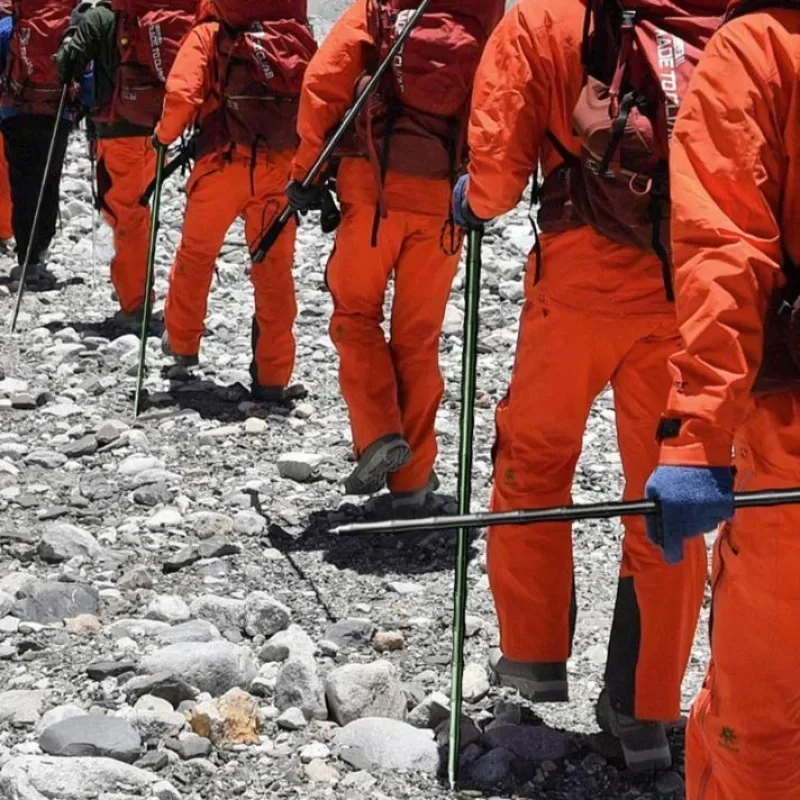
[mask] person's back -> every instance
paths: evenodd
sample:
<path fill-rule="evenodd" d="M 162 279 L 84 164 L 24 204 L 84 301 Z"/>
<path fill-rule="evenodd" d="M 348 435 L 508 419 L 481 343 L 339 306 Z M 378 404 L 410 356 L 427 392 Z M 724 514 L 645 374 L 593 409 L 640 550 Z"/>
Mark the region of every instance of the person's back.
<path fill-rule="evenodd" d="M 659 451 L 654 434 L 671 384 L 665 362 L 679 345 L 672 304 L 668 302 L 661 263 L 655 253 L 609 240 L 574 215 L 561 176 L 564 148 L 577 159 L 581 144 L 574 132 L 573 114 L 584 85 L 582 50 L 586 9 L 581 0 L 567 0 L 555 6 L 545 0 L 523 0 L 510 10 L 491 38 L 476 79 L 469 136 L 470 152 L 469 178 L 455 194 L 456 208 L 476 221 L 493 219 L 515 207 L 540 164 L 545 176 L 539 216 L 545 230 L 530 256 L 516 360 L 509 392 L 498 408 L 493 510 L 500 511 L 568 504 L 588 414 L 594 401 L 610 383 L 614 391 L 618 436 L 628 499 L 640 498 Z M 662 723 L 679 718 L 681 681 L 688 661 L 704 589 L 706 567 L 703 543 L 695 543 L 680 570 L 665 566 L 657 549 L 648 543 L 641 519 L 626 519 L 618 597 L 610 639 L 605 688 L 597 708 L 607 727 L 621 738 L 629 768 L 642 771 L 670 764 L 670 754 Z M 499 679 L 535 701 L 568 700 L 566 663 L 571 651 L 575 606 L 570 525 L 556 524 L 525 529 L 493 528 L 488 537 L 488 568 L 500 624 L 502 652 L 492 658 Z"/>
<path fill-rule="evenodd" d="M 797 266 L 800 262 L 800 2 L 733 2 L 732 10 L 742 16 L 727 23 L 708 48 L 676 125 L 672 170 L 673 231 L 677 309 L 684 345 L 671 361 L 675 382 L 662 427 L 661 465 L 648 486 L 650 496 L 662 503 L 666 552 L 679 553 L 685 538 L 696 536 L 733 516 L 733 464 L 737 491 L 789 488 L 800 484 L 800 375 L 796 334 Z M 694 707 L 687 732 L 687 799 L 692 800 L 727 798 L 800 799 L 800 713 L 796 700 L 800 653 L 799 511 L 794 507 L 741 510 L 720 531 L 715 549 L 711 664 L 705 686 Z M 790 284 L 782 275 L 786 258 Z M 784 315 L 775 310 L 785 298 Z"/>

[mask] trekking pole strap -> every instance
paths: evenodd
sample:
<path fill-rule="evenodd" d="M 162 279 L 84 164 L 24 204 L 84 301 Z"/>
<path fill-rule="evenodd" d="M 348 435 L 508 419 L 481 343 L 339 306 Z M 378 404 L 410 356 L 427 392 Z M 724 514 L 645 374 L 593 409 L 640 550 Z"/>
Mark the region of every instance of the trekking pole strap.
<path fill-rule="evenodd" d="M 333 530 L 334 534 L 351 535 L 382 533 L 394 534 L 438 531 L 445 532 L 463 528 L 474 529 L 498 525 L 523 525 L 556 522 L 570 522 L 619 518 L 627 516 L 656 516 L 659 512 L 659 504 L 651 499 L 641 501 L 567 506 L 533 510 L 523 510 L 495 513 L 482 513 L 404 521 L 392 521 L 341 526 Z M 800 488 L 739 493 L 734 498 L 735 509 L 739 509 L 800 504 Z"/>
<path fill-rule="evenodd" d="M 343 119 L 302 181 L 302 188 L 307 189 L 313 185 L 359 115 L 404 46 L 408 38 L 432 1 L 433 0 L 422 0 L 383 61 L 379 65 Z M 251 255 L 253 263 L 257 264 L 263 261 L 269 249 L 274 243 L 293 215 L 288 207 L 273 224 Z"/>

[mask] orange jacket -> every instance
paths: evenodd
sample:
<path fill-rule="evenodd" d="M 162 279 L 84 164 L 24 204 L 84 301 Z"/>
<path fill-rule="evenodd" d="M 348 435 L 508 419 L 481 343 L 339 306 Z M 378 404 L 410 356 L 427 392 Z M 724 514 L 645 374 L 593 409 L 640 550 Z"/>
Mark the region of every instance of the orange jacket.
<path fill-rule="evenodd" d="M 485 51 L 476 79 L 469 133 L 470 156 L 468 202 L 479 218 L 490 219 L 504 214 L 516 206 L 541 163 L 546 175 L 562 162 L 547 138 L 548 131 L 576 156 L 580 153 L 580 142 L 573 133 L 572 114 L 583 85 L 584 70 L 581 59 L 585 6 L 581 0 L 522 0 L 507 13 L 494 32 Z M 541 237 L 547 290 L 552 300 L 584 310 L 613 315 L 674 313 L 666 299 L 661 266 L 655 255 L 615 243 L 586 227 L 564 233 Z"/>
<path fill-rule="evenodd" d="M 761 364 L 765 313 L 770 296 L 782 283 L 783 250 L 798 265 L 800 259 L 800 11 L 777 9 L 749 14 L 726 25 L 712 41 L 694 77 L 690 96 L 684 102 L 675 133 L 672 157 L 673 232 L 678 318 L 686 348 L 671 360 L 675 381 L 667 415 L 683 421 L 678 437 L 665 440 L 662 449 L 663 464 L 729 465 L 733 436 L 751 409 L 751 389 Z M 773 440 L 769 459 L 777 464 L 783 455 L 800 457 L 800 422 L 800 396 L 788 392 L 757 400 L 779 433 L 781 441 Z"/>
<path fill-rule="evenodd" d="M 156 137 L 166 146 L 177 140 L 186 129 L 196 121 L 202 121 L 219 108 L 219 93 L 213 77 L 218 74 L 218 60 L 216 42 L 220 24 L 214 20 L 195 25 L 183 42 L 167 80 L 165 100 L 161 119 L 155 130 Z"/>
<path fill-rule="evenodd" d="M 306 73 L 300 105 L 298 127 L 301 143 L 295 158 L 293 177 L 300 180 L 305 177 L 329 137 L 354 102 L 356 84 L 367 69 L 369 55 L 375 46 L 368 30 L 366 0 L 356 0 L 339 19 L 313 59 Z M 449 181 L 407 176 L 390 169 L 383 187 L 387 209 L 447 217 L 450 209 L 451 189 Z M 365 158 L 343 158 L 338 174 L 337 189 L 343 203 L 375 205 L 378 199 L 373 170 Z"/>

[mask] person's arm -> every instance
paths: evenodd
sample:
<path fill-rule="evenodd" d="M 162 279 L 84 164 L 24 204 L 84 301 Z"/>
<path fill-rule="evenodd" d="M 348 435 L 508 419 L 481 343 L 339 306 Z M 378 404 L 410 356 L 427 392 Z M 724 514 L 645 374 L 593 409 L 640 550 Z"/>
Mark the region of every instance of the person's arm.
<path fill-rule="evenodd" d="M 340 18 L 311 61 L 305 75 L 300 101 L 298 121 L 298 131 L 301 141 L 294 159 L 292 177 L 298 181 L 304 178 L 323 148 L 330 134 L 346 114 L 354 101 L 357 81 L 367 68 L 368 55 L 374 46 L 367 29 L 365 0 L 357 0 Z"/>
<path fill-rule="evenodd" d="M 514 7 L 501 21 L 493 33 L 485 50 L 476 77 L 468 135 L 470 152 L 468 200 L 469 207 L 476 217 L 487 220 L 502 215 L 516 206 L 537 166 L 541 144 L 545 136 L 551 113 L 551 89 L 554 75 L 552 64 L 541 50 L 545 37 L 542 31 L 531 31 L 523 11 L 524 5 Z"/>
<path fill-rule="evenodd" d="M 219 29 L 218 23 L 211 22 L 199 25 L 190 31 L 180 48 L 167 80 L 165 97 L 162 115 L 154 134 L 163 145 L 171 145 L 197 118 L 199 113 L 213 91 L 211 66 L 215 53 L 215 39 Z"/>
<path fill-rule="evenodd" d="M 693 79 L 692 90 L 684 102 L 675 131 L 671 160 L 673 248 L 678 319 L 684 347 L 671 361 L 674 383 L 662 432 L 661 464 L 688 466 L 730 466 L 734 432 L 747 412 L 751 391 L 762 361 L 764 321 L 768 302 L 781 283 L 782 255 L 780 212 L 786 174 L 783 133 L 789 89 L 779 84 L 775 51 L 766 41 L 762 15 L 755 14 L 730 23 L 713 39 Z"/>
<path fill-rule="evenodd" d="M 56 54 L 55 58 L 62 80 L 70 80 L 83 74 L 90 62 L 99 59 L 103 55 L 106 43 L 114 41 L 116 26 L 116 15 L 111 9 L 104 6 L 95 6 L 87 11 L 82 17 L 80 24 L 64 39 Z"/>

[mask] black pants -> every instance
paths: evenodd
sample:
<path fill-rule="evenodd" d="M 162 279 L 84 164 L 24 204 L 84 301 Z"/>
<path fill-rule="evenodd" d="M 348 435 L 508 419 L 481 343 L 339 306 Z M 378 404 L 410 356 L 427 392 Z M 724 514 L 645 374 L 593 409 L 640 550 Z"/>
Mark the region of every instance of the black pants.
<path fill-rule="evenodd" d="M 38 197 L 42 185 L 48 152 L 55 125 L 54 117 L 25 114 L 5 120 L 3 126 L 8 165 L 13 209 L 12 214 L 12 225 L 17 247 L 18 261 L 22 265 L 29 244 Z M 63 120 L 59 123 L 51 169 L 45 189 L 41 211 L 31 253 L 31 263 L 36 264 L 41 260 L 55 235 L 59 212 L 60 183 L 71 125 Z"/>

